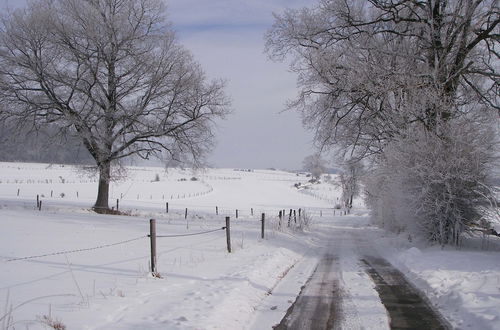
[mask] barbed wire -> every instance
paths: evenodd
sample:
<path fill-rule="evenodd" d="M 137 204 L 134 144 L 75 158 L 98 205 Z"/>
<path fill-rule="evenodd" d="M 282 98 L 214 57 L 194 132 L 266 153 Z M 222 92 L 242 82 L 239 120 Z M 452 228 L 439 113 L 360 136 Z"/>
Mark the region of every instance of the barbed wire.
<path fill-rule="evenodd" d="M 8 259 L 6 262 L 17 261 L 31 259 L 40 258 L 49 256 L 53 256 L 57 255 L 74 253 L 87 251 L 100 249 L 113 246 L 124 244 L 134 241 L 136 241 L 147 237 L 150 235 L 144 235 L 142 236 L 127 240 L 113 243 L 109 244 L 106 244 L 89 248 L 77 249 L 73 250 L 63 251 L 45 254 L 41 255 L 24 257 Z"/>
<path fill-rule="evenodd" d="M 206 234 L 226 229 L 226 227 L 223 227 L 216 229 L 202 232 L 185 234 L 167 235 L 156 235 L 157 238 L 172 238 L 179 237 L 192 236 Z M 150 235 L 147 235 L 147 237 L 150 237 Z"/>

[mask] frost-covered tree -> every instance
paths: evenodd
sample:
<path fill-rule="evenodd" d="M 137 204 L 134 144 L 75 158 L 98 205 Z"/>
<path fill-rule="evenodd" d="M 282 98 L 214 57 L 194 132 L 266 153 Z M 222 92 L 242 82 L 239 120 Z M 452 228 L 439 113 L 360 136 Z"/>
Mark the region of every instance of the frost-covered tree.
<path fill-rule="evenodd" d="M 500 113 L 498 65 L 499 2 L 495 0 L 424 0 L 420 1 L 408 0 L 389 1 L 385 0 L 321 0 L 314 7 L 295 10 L 290 9 L 276 16 L 274 26 L 268 31 L 266 49 L 272 59 L 281 61 L 291 58 L 291 69 L 298 74 L 299 96 L 288 103 L 290 108 L 301 112 L 305 125 L 315 132 L 316 142 L 322 147 L 336 146 L 362 157 L 381 152 L 387 143 L 405 132 L 408 126 L 416 123 L 431 131 L 439 120 L 447 120 L 470 110 L 496 109 Z"/>
<path fill-rule="evenodd" d="M 408 131 L 405 138 L 389 145 L 384 152 L 383 156 L 376 159 L 377 164 L 366 177 L 366 191 L 367 201 L 377 221 L 386 228 L 396 231 L 406 230 L 415 235 L 443 244 L 459 244 L 459 234 L 467 231 L 474 225 L 481 225 L 485 213 L 493 205 L 496 209 L 495 192 L 491 187 L 492 167 L 500 161 L 499 157 L 492 152 L 500 142 L 493 127 L 482 119 L 461 118 L 459 121 L 448 121 L 444 138 L 436 138 L 435 134 L 419 127 Z"/>
<path fill-rule="evenodd" d="M 111 166 L 123 158 L 134 155 L 145 158 L 162 153 L 181 153 L 198 162 L 211 147 L 214 120 L 224 116 L 228 110 L 228 102 L 223 92 L 224 82 L 207 80 L 199 64 L 194 61 L 190 53 L 178 43 L 171 27 L 166 21 L 163 0 L 39 0 L 29 2 L 27 7 L 3 15 L 0 27 L 0 99 L 8 117 L 37 125 L 54 123 L 78 136 L 95 161 L 99 172 L 99 184 L 95 210 L 108 210 L 109 183 L 111 178 Z"/>
<path fill-rule="evenodd" d="M 325 173 L 326 169 L 326 161 L 322 158 L 320 154 L 314 154 L 308 156 L 304 158 L 303 163 L 303 169 L 311 173 L 311 175 L 314 179 L 319 180 L 322 174 Z"/>
<path fill-rule="evenodd" d="M 359 195 L 361 191 L 361 183 L 363 172 L 363 164 L 360 162 L 352 159 L 345 162 L 342 166 L 342 170 L 339 176 L 340 185 L 342 190 L 342 199 L 346 208 L 352 208 L 353 198 Z"/>
<path fill-rule="evenodd" d="M 444 243 L 452 241 L 469 225 L 480 218 L 480 209 L 491 197 L 487 173 L 494 162 L 495 145 L 487 127 L 498 125 L 500 110 L 498 65 L 499 61 L 498 42 L 500 17 L 499 2 L 495 0 L 400 0 L 396 1 L 378 0 L 321 0 L 314 7 L 288 11 L 276 16 L 274 26 L 267 34 L 267 51 L 271 58 L 280 61 L 291 58 L 291 67 L 298 75 L 299 95 L 289 103 L 289 108 L 300 111 L 305 125 L 315 132 L 315 140 L 321 148 L 339 147 L 346 157 L 355 159 L 369 158 L 372 176 L 368 184 L 368 198 L 376 219 L 388 227 L 398 229 L 419 228 L 427 239 Z M 464 163 L 475 159 L 471 168 Z M 456 133 L 464 126 L 464 136 Z M 409 218 L 404 212 L 413 212 Z"/>

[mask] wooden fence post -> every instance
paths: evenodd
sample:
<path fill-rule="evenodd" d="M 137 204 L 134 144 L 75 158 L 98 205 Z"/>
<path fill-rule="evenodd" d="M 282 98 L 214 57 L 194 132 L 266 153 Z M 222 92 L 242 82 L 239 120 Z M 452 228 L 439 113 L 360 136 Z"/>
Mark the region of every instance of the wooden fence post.
<path fill-rule="evenodd" d="M 187 216 L 188 210 L 189 209 L 185 208 L 185 219 L 187 219 Z"/>
<path fill-rule="evenodd" d="M 279 213 L 279 229 L 281 229 L 282 219 L 282 210 L 280 210 Z"/>
<path fill-rule="evenodd" d="M 150 235 L 151 257 L 151 271 L 153 276 L 157 276 L 156 257 L 156 223 L 155 219 L 150 219 Z"/>
<path fill-rule="evenodd" d="M 253 208 L 251 208 L 251 216 L 255 215 L 254 214 Z"/>
<path fill-rule="evenodd" d="M 40 199 L 39 204 L 39 211 L 41 211 L 42 206 L 42 202 Z"/>
<path fill-rule="evenodd" d="M 116 209 L 118 212 L 119 208 L 119 199 L 116 199 Z"/>
<path fill-rule="evenodd" d="M 53 190 L 51 190 L 51 199 L 53 196 Z"/>
<path fill-rule="evenodd" d="M 322 210 L 320 210 L 320 217 L 322 217 Z"/>
<path fill-rule="evenodd" d="M 226 222 L 226 235 L 227 247 L 228 253 L 231 253 L 231 246 L 230 229 L 230 217 L 227 217 L 225 218 Z"/>
<path fill-rule="evenodd" d="M 17 196 L 19 196 L 20 192 L 20 188 L 18 188 L 17 192 Z"/>
<path fill-rule="evenodd" d="M 39 210 L 39 205 L 40 201 L 39 196 L 37 193 L 36 200 L 36 206 Z"/>
<path fill-rule="evenodd" d="M 295 223 L 297 223 L 296 210 L 293 210 L 294 222 Z"/>
<path fill-rule="evenodd" d="M 218 206 L 216 206 L 216 215 L 218 215 Z"/>
<path fill-rule="evenodd" d="M 265 213 L 262 213 L 261 218 L 261 238 L 264 239 L 265 233 Z"/>
<path fill-rule="evenodd" d="M 170 203 L 166 202 L 166 213 L 170 212 L 169 211 L 169 204 Z"/>
<path fill-rule="evenodd" d="M 236 209 L 236 219 L 238 219 L 238 209 Z"/>
<path fill-rule="evenodd" d="M 300 219 L 301 217 L 301 208 L 299 208 L 298 213 Z"/>

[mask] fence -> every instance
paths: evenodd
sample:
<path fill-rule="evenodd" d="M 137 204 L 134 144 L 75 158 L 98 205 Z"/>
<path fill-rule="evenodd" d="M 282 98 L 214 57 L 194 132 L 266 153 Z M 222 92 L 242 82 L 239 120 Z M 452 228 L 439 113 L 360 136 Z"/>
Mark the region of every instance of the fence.
<path fill-rule="evenodd" d="M 156 219 L 150 219 L 149 234 L 121 241 L 85 248 L 60 251 L 42 254 L 8 259 L 6 262 L 10 262 L 34 259 L 52 256 L 63 255 L 96 250 L 129 243 L 143 239 L 148 238 L 150 239 L 150 268 L 152 275 L 156 277 L 160 276 L 157 270 L 157 256 L 156 245 L 157 239 L 166 238 L 176 238 L 209 234 L 224 230 L 226 235 L 226 247 L 228 253 L 232 253 L 231 238 L 231 219 L 227 216 L 225 219 L 225 226 L 200 232 L 179 234 L 166 235 L 158 234 L 156 228 Z M 297 223 L 301 225 L 301 219 L 306 219 L 305 211 L 299 208 L 298 213 L 294 210 L 290 209 L 287 227 L 297 227 Z M 265 213 L 262 213 L 260 219 L 260 238 L 265 240 L 266 222 L 266 217 Z M 283 231 L 285 220 L 284 212 L 280 211 L 277 220 L 278 231 L 279 230 Z M 40 206 L 41 208 L 41 202 L 39 199 Z M 293 222 L 292 219 L 292 213 L 293 215 Z"/>
<path fill-rule="evenodd" d="M 188 205 L 193 207 L 196 209 L 213 209 L 216 215 L 224 215 L 235 214 L 236 220 L 244 213 L 242 209 L 226 207 L 199 205 Z M 316 208 L 309 212 L 309 214 L 321 217 L 326 216 L 340 216 L 350 214 L 350 209 L 346 208 Z M 184 219 L 187 219 L 189 211 L 189 207 L 182 206 L 182 209 L 178 208 L 176 209 L 172 208 L 170 202 L 165 202 L 165 214 L 175 210 L 180 211 L 182 210 L 184 215 Z M 40 212 L 42 209 L 42 200 L 40 195 L 36 195 L 36 207 Z M 286 213 L 285 209 L 279 209 L 281 210 L 268 211 L 268 213 L 280 213 L 279 218 L 284 217 Z M 116 199 L 116 205 L 111 207 L 114 210 L 119 211 L 120 199 Z M 255 213 L 259 213 L 259 211 L 251 207 L 248 214 L 253 217 Z M 289 219 L 292 217 L 292 209 L 290 209 Z M 296 210 L 293 210 L 294 216 L 296 219 Z M 298 210 L 300 218 L 301 207 L 299 208 Z M 265 213 L 262 210 L 261 213 Z"/>

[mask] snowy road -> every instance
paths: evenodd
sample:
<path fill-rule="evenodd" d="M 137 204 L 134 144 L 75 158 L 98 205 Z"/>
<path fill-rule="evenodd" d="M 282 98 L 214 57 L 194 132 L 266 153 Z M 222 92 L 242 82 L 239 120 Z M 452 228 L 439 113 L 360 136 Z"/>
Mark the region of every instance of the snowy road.
<path fill-rule="evenodd" d="M 331 255 L 326 255 L 320 261 L 317 267 L 309 280 L 303 288 L 295 303 L 291 306 L 283 320 L 275 329 L 279 330 L 292 329 L 331 329 L 339 321 L 341 314 L 340 305 L 341 295 L 339 290 L 338 267 L 338 262 L 337 258 Z"/>
<path fill-rule="evenodd" d="M 317 235 L 320 257 L 317 266 L 295 301 L 288 309 L 285 316 L 278 325 L 274 325 L 274 329 L 364 329 L 409 329 L 420 328 L 445 329 L 449 327 L 442 320 L 416 292 L 417 292 L 406 280 L 403 275 L 382 258 L 375 244 L 381 233 L 376 229 L 367 225 L 362 217 L 347 216 L 336 218 L 334 222 L 318 224 L 321 228 L 322 235 Z"/>

